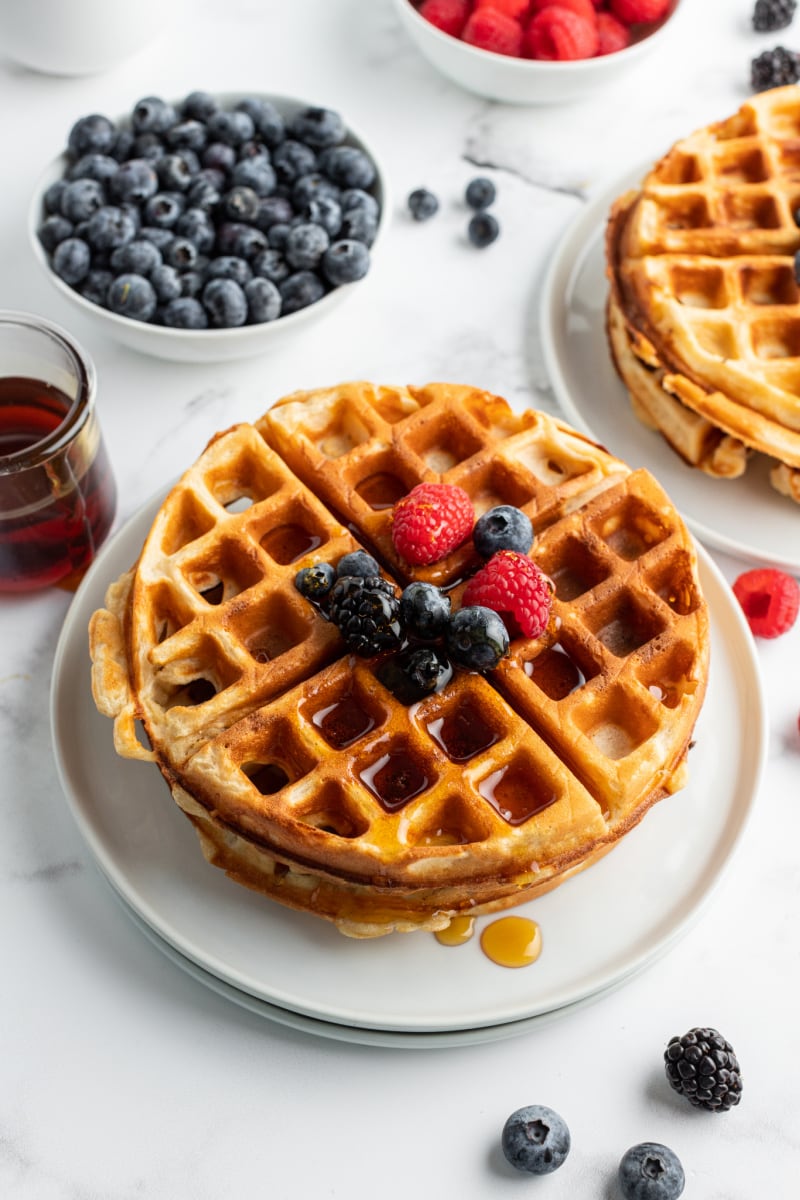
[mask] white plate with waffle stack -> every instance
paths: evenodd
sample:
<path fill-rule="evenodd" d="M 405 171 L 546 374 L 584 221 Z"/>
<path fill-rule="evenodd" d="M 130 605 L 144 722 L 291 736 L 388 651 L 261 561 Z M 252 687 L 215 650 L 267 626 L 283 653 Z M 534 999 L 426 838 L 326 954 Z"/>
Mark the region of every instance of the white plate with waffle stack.
<path fill-rule="evenodd" d="M 496 1026 L 527 1022 L 600 994 L 662 955 L 691 924 L 714 889 L 742 835 L 762 771 L 766 743 L 764 702 L 752 642 L 740 611 L 721 575 L 701 549 L 700 576 L 711 614 L 713 664 L 706 702 L 696 729 L 688 787 L 657 806 L 606 858 L 554 891 L 515 910 L 538 921 L 543 937 L 543 953 L 534 965 L 517 971 L 498 967 L 481 952 L 478 937 L 458 948 L 443 948 L 431 934 L 419 933 L 362 941 L 344 938 L 329 923 L 284 908 L 235 884 L 204 861 L 189 823 L 172 801 L 157 768 L 117 758 L 106 719 L 98 714 L 92 701 L 86 628 L 109 583 L 136 559 L 162 497 L 133 517 L 103 550 L 80 589 L 65 620 L 55 660 L 52 690 L 52 732 L 61 781 L 76 820 L 99 866 L 136 918 L 199 973 L 265 1006 L 317 1022 L 341 1027 L 352 1040 L 370 1040 L 376 1031 L 406 1035 L 462 1033 L 483 1041 Z M 731 752 L 721 761 L 714 742 L 721 728 Z M 493 917 L 478 918 L 476 933 Z"/>
<path fill-rule="evenodd" d="M 800 572 L 800 510 L 793 502 L 775 491 L 769 481 L 770 460 L 759 454 L 739 479 L 714 479 L 684 463 L 658 433 L 642 424 L 633 412 L 627 390 L 615 371 L 606 339 L 605 314 L 607 288 L 604 237 L 607 218 L 614 199 L 641 180 L 651 164 L 629 172 L 594 197 L 567 230 L 552 259 L 543 286 L 539 311 L 539 329 L 546 370 L 557 400 L 568 420 L 614 452 L 632 467 L 647 467 L 662 485 L 689 526 L 700 541 L 749 562 Z"/>

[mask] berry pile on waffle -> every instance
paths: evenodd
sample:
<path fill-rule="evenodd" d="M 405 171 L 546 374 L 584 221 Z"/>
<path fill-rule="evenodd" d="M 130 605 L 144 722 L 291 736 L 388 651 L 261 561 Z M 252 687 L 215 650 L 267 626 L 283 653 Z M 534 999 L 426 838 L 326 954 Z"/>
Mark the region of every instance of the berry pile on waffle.
<path fill-rule="evenodd" d="M 532 410 L 516 416 L 503 399 L 465 386 L 386 387 L 353 383 L 285 397 L 256 422 L 219 433 L 165 498 L 135 565 L 110 587 L 90 626 L 93 692 L 99 710 L 113 719 L 117 752 L 157 763 L 176 801 L 196 827 L 205 856 L 240 882 L 290 906 L 331 919 L 347 935 L 366 937 L 399 930 L 443 928 L 455 914 L 493 912 L 543 893 L 604 854 L 661 798 L 683 785 L 689 741 L 706 692 L 708 620 L 691 541 L 671 502 L 647 472 L 633 470 L 558 420 Z M 446 520 L 437 525 L 434 484 L 444 488 Z M 498 636 L 475 637 L 475 620 Z M 464 493 L 477 521 L 464 521 Z"/>
<path fill-rule="evenodd" d="M 779 491 L 800 503 L 800 297 L 795 256 L 800 248 L 800 86 L 773 89 L 751 99 L 733 117 L 702 129 L 676 144 L 653 168 L 639 187 L 620 197 L 612 208 L 607 235 L 609 289 L 608 330 L 613 356 L 640 420 L 658 430 L 686 462 L 715 477 L 741 476 L 753 451 L 772 458 L 771 482 Z"/>

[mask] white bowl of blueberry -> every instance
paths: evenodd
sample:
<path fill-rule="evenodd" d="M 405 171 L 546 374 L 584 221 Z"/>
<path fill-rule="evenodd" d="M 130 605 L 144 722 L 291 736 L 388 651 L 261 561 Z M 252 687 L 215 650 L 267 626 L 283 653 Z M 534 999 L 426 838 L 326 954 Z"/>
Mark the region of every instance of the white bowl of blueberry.
<path fill-rule="evenodd" d="M 269 352 L 277 338 L 324 316 L 365 278 L 388 219 L 387 182 L 374 153 L 336 111 L 296 99 L 264 94 L 211 94 L 198 91 L 175 103 L 153 96 L 140 100 L 127 117 L 113 121 L 96 113 L 78 119 L 70 130 L 67 148 L 41 176 L 29 212 L 29 231 L 34 253 L 49 280 L 71 304 L 100 324 L 110 336 L 136 350 L 165 359 L 198 362 L 229 360 Z"/>

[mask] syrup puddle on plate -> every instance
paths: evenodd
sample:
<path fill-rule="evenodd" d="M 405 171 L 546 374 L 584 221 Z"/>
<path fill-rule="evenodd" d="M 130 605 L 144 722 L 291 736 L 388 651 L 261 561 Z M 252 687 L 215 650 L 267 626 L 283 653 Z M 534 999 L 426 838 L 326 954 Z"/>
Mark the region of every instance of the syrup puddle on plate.
<path fill-rule="evenodd" d="M 542 947 L 542 937 L 539 925 L 531 919 L 517 916 L 507 916 L 492 921 L 484 929 L 480 937 L 480 945 L 484 954 L 497 965 L 510 968 L 518 968 L 530 965 L 539 958 Z M 475 917 L 454 917 L 448 926 L 434 935 L 439 943 L 446 946 L 460 946 L 472 939 L 474 933 Z"/>

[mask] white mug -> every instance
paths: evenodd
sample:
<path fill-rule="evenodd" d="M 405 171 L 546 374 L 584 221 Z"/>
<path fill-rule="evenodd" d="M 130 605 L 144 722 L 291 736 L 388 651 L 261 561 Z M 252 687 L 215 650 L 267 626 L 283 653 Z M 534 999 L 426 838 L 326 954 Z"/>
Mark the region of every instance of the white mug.
<path fill-rule="evenodd" d="M 40 72 L 59 75 L 90 75 L 110 68 L 142 49 L 164 31 L 171 22 L 174 7 L 173 0 L 0 0 L 0 54 Z"/>

